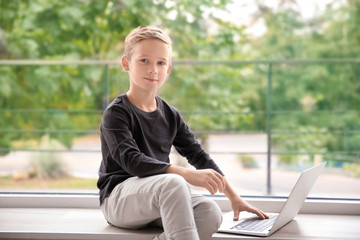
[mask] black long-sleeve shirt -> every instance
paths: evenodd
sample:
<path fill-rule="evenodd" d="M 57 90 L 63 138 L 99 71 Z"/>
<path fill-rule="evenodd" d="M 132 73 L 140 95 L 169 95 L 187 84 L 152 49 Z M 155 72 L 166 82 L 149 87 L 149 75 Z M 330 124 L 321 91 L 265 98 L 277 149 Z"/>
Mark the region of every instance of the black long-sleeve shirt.
<path fill-rule="evenodd" d="M 185 123 L 178 111 L 169 105 L 159 97 L 156 97 L 158 107 L 156 111 L 152 112 L 145 112 L 132 105 L 125 93 L 115 99 L 106 109 L 103 114 L 103 118 L 100 127 L 102 158 L 97 185 L 100 190 L 100 205 L 109 195 L 116 185 L 133 176 L 144 177 L 166 173 L 167 169 L 170 164 L 169 155 L 173 145 L 181 155 L 187 158 L 188 162 L 197 169 L 204 169 L 211 168 L 223 175 L 223 174 L 216 164 L 195 139 L 193 134 Z"/>

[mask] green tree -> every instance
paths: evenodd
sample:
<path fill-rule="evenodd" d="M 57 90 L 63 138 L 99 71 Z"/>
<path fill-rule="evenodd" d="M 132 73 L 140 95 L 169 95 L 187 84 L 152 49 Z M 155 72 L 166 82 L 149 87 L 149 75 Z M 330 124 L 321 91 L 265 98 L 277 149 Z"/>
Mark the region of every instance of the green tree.
<path fill-rule="evenodd" d="M 225 0 L 217 1 L 146 1 L 134 0 L 109 1 L 37 0 L 32 1 L 16 0 L 12 1 L 0 1 L 0 59 L 11 59 L 73 60 L 82 59 L 117 59 L 122 51 L 124 38 L 131 29 L 140 25 L 158 25 L 166 29 L 174 40 L 174 59 L 210 59 L 215 57 L 219 59 L 237 58 L 239 54 L 236 37 L 242 34 L 233 25 L 205 13 L 212 8 L 223 9 L 229 1 Z M 61 141 L 66 147 L 71 147 L 74 134 L 68 130 L 86 131 L 98 128 L 104 103 L 104 86 L 105 68 L 97 66 L 60 65 L 39 66 L 0 66 L 0 79 L 1 129 L 20 130 L 30 130 L 26 133 L 15 131 L 8 133 L 1 132 L 0 145 L 8 149 L 12 140 L 23 139 L 39 139 L 46 134 Z M 229 87 L 222 92 L 214 86 L 224 81 L 224 76 L 217 73 L 217 69 L 191 70 L 188 79 L 184 79 L 180 66 L 171 77 L 172 82 L 183 89 L 194 88 L 194 92 L 199 92 L 211 83 L 212 87 L 210 95 L 214 101 L 200 101 L 196 108 L 189 108 L 195 101 L 182 105 L 182 101 L 188 96 L 186 90 L 174 97 L 169 98 L 172 104 L 179 105 L 180 110 L 219 109 L 219 98 L 225 99 L 224 107 L 234 108 L 223 96 L 229 93 Z M 118 68 L 110 68 L 110 98 L 114 97 L 127 88 L 127 76 Z M 212 19 L 212 27 L 217 26 L 218 32 L 210 34 L 208 19 Z M 197 77 L 206 72 L 202 81 L 196 81 Z M 210 119 L 205 125 L 211 127 L 215 125 Z M 214 77 L 216 81 L 209 81 L 208 77 Z M 93 110 L 92 114 L 88 115 L 87 110 Z M 216 124 L 222 124 L 218 119 Z"/>
<path fill-rule="evenodd" d="M 174 48 L 173 58 L 177 60 L 227 60 L 260 59 L 280 60 L 286 59 L 347 58 L 359 56 L 360 48 L 359 36 L 360 2 L 353 0 L 344 2 L 335 0 L 329 4 L 325 13 L 315 19 L 303 20 L 295 0 L 281 1 L 282 5 L 275 9 L 270 8 L 259 1 L 255 1 L 258 5 L 257 19 L 263 19 L 268 31 L 257 39 L 252 39 L 243 32 L 247 29 L 213 16 L 212 9 L 225 10 L 231 0 L 212 1 L 168 0 L 143 1 L 139 0 L 99 1 L 62 0 L 16 0 L 10 1 L 0 0 L 0 59 L 89 60 L 118 59 L 122 52 L 124 39 L 131 29 L 140 25 L 158 25 L 165 29 L 173 39 Z M 86 66 L 70 65 L 34 66 L 0 66 L 0 125 L 0 129 L 45 130 L 25 133 L 15 131 L 11 133 L 0 132 L 0 147 L 9 148 L 12 141 L 20 139 L 39 139 L 46 134 L 61 141 L 66 147 L 71 147 L 74 134 L 67 130 L 87 131 L 98 129 L 105 100 L 104 78 L 107 68 L 94 65 Z M 194 130 L 245 131 L 266 129 L 265 115 L 268 66 L 263 64 L 237 64 L 185 65 L 176 64 L 173 68 L 169 81 L 162 90 L 161 95 L 169 102 L 182 111 Z M 272 118 L 275 130 L 290 130 L 309 129 L 318 135 L 324 130 L 359 130 L 360 82 L 359 64 L 341 64 L 281 65 L 273 64 L 273 107 L 275 111 L 301 111 L 305 114 L 277 114 Z M 110 100 L 128 88 L 127 74 L 117 67 L 109 67 L 110 87 Z M 317 149 L 339 150 L 344 145 L 336 135 L 326 136 Z M 358 135 L 350 133 L 348 149 L 355 150 L 360 148 L 356 141 Z M 294 150 L 302 144 L 286 144 L 275 139 L 279 149 L 287 145 L 287 150 Z M 330 111 L 337 110 L 336 115 L 315 114 L 314 111 Z M 354 110 L 348 114 L 340 114 L 346 110 Z M 56 134 L 57 129 L 67 131 Z M 282 134 L 278 139 L 287 139 Z M 52 110 L 46 114 L 41 110 Z M 185 114 L 190 111 L 198 114 Z"/>
<path fill-rule="evenodd" d="M 359 129 L 360 83 L 360 72 L 359 63 L 339 63 L 283 64 L 273 64 L 272 68 L 273 72 L 273 95 L 272 107 L 276 112 L 272 122 L 275 130 L 283 133 L 273 135 L 276 149 L 292 151 L 321 151 L 318 149 L 336 151 L 358 151 L 360 147 L 354 136 L 344 145 L 344 132 Z M 254 58 L 263 58 L 275 60 L 288 59 L 327 59 L 358 58 L 360 49 L 360 30 L 357 26 L 360 21 L 360 1 L 334 1 L 328 4 L 324 14 L 313 19 L 302 19 L 300 12 L 296 10 L 298 5 L 293 1 L 281 1 L 288 4 L 276 10 L 259 5 L 259 15 L 264 21 L 267 28 L 265 35 L 253 42 Z M 286 134 L 284 130 L 292 130 L 301 131 L 307 129 L 304 134 L 294 137 L 290 134 Z M 266 86 L 260 86 L 255 90 L 259 96 L 265 95 Z M 250 106 L 259 106 L 257 101 L 252 101 Z M 259 68 L 254 73 L 259 73 L 265 69 Z M 304 142 L 318 144 L 309 144 L 304 148 Z M 254 74 L 255 79 L 258 74 Z"/>

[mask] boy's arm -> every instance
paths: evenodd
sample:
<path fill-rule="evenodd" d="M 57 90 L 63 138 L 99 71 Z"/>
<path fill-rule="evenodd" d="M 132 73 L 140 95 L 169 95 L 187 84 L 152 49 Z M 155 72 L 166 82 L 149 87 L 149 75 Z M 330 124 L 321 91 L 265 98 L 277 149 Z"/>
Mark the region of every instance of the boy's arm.
<path fill-rule="evenodd" d="M 238 195 L 224 176 L 225 182 L 225 186 L 224 193 L 229 199 L 231 203 L 232 208 L 234 212 L 234 218 L 233 218 L 235 221 L 239 219 L 239 215 L 241 211 L 245 211 L 253 213 L 257 215 L 262 219 L 270 218 L 269 217 L 269 216 L 265 214 L 265 213 L 251 205 Z"/>
<path fill-rule="evenodd" d="M 177 174 L 181 176 L 189 183 L 195 186 L 202 187 L 206 189 L 213 195 L 217 192 L 223 192 L 229 199 L 231 203 L 234 214 L 234 220 L 238 220 L 241 211 L 245 211 L 253 213 L 257 215 L 262 219 L 269 218 L 265 213 L 254 207 L 248 203 L 237 194 L 230 184 L 227 179 L 220 174 L 214 170 L 210 169 L 203 169 L 199 170 L 189 169 L 177 166 L 170 165 L 167 170 L 168 173 L 172 173 Z"/>
<path fill-rule="evenodd" d="M 226 184 L 225 179 L 221 174 L 212 169 L 200 169 L 198 170 L 185 168 L 177 166 L 171 165 L 167 167 L 167 172 L 177 174 L 181 176 L 189 183 L 195 186 L 197 186 L 202 187 L 206 189 L 213 195 L 217 192 L 223 192 L 225 188 Z"/>

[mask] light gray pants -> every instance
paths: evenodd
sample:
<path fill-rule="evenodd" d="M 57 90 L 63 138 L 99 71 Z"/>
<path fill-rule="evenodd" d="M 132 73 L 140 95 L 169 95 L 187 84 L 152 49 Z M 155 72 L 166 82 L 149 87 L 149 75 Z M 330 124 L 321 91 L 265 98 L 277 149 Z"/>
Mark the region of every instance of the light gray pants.
<path fill-rule="evenodd" d="M 157 236 L 159 240 L 171 239 L 198 240 L 196 239 L 206 240 L 210 239 L 212 234 L 216 232 L 220 225 L 222 220 L 222 215 L 219 207 L 215 202 L 200 194 L 192 194 L 188 184 L 181 176 L 174 174 L 162 174 L 143 178 L 133 177 L 128 179 L 115 187 L 109 197 L 105 199 L 101 206 L 101 208 L 106 219 L 112 225 L 123 228 L 134 229 L 145 227 L 149 225 L 154 225 L 163 227 L 164 231 L 161 235 Z"/>

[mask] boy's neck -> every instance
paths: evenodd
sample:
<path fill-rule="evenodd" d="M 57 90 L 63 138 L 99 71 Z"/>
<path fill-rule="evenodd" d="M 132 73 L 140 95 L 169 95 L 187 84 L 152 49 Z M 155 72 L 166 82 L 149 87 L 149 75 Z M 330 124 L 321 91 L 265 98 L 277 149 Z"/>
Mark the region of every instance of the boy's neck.
<path fill-rule="evenodd" d="M 157 110 L 156 94 L 134 94 L 130 89 L 126 94 L 129 100 L 133 105 L 142 110 L 145 112 L 152 112 L 156 110 Z"/>

